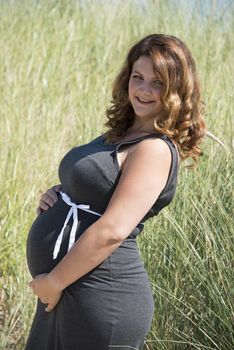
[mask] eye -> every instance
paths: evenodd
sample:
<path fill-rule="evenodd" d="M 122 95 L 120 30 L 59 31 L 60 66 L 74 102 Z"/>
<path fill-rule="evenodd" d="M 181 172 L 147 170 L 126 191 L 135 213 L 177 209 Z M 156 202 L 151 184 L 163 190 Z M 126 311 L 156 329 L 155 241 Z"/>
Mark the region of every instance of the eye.
<path fill-rule="evenodd" d="M 159 86 L 157 85 L 162 86 L 163 85 L 162 81 L 158 80 L 154 80 L 153 82 L 155 86 L 156 85 Z"/>
<path fill-rule="evenodd" d="M 134 74 L 132 76 L 133 79 L 141 79 L 139 80 L 143 79 L 140 75 Z"/>

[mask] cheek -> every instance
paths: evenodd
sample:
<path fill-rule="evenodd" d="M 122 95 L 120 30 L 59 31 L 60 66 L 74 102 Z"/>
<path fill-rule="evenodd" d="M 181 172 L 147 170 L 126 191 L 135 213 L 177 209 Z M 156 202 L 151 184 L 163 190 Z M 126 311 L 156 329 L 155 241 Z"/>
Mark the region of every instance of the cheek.
<path fill-rule="evenodd" d="M 161 97 L 162 93 L 162 87 L 157 87 L 159 88 L 155 88 L 154 91 L 154 95 L 158 97 L 159 99 Z"/>
<path fill-rule="evenodd" d="M 137 84 L 130 80 L 129 85 L 129 90 L 128 88 L 129 96 L 132 96 L 136 90 L 137 88 Z"/>

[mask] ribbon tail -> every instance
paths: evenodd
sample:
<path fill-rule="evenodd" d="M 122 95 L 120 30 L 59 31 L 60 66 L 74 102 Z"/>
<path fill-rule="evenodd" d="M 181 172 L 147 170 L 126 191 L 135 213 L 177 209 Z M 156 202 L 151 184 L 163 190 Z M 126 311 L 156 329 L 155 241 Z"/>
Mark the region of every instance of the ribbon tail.
<path fill-rule="evenodd" d="M 76 206 L 72 206 L 73 218 L 73 223 L 72 228 L 70 234 L 68 249 L 68 251 L 71 249 L 75 242 L 75 237 L 77 229 L 78 223 L 78 210 Z"/>
<path fill-rule="evenodd" d="M 72 214 L 72 208 L 70 208 L 69 213 L 68 211 L 67 217 L 64 223 L 62 230 L 61 230 L 59 235 L 56 241 L 53 253 L 53 260 L 55 260 L 56 259 L 58 254 L 60 250 L 60 248 L 62 241 L 64 231 L 67 224 Z"/>

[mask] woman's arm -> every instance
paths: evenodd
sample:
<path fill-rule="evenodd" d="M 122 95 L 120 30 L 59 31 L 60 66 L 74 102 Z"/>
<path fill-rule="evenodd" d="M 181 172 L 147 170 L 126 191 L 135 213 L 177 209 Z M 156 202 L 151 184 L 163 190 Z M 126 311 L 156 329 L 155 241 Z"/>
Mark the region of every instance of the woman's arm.
<path fill-rule="evenodd" d="M 104 214 L 93 224 L 88 228 L 65 256 L 51 272 L 38 281 L 33 280 L 34 292 L 48 304 L 47 311 L 51 311 L 55 305 L 53 303 L 54 290 L 59 293 L 73 282 L 80 278 L 105 260 L 122 243 L 150 209 L 156 200 L 166 184 L 169 172 L 171 160 L 171 153 L 169 148 L 164 141 L 157 139 L 150 139 L 140 142 L 128 155 L 119 182 L 106 210 Z"/>

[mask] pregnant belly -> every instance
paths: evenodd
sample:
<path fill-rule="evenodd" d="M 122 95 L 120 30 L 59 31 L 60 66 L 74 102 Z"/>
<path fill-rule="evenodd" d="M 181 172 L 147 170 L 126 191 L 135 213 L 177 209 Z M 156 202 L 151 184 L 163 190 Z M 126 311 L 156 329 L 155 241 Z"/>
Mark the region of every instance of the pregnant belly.
<path fill-rule="evenodd" d="M 38 274 L 48 272 L 57 264 L 60 259 L 53 260 L 53 252 L 55 243 L 58 236 L 62 228 L 67 214 L 70 208 L 65 204 L 61 198 L 60 198 L 53 207 L 44 212 L 39 215 L 33 223 L 29 231 L 27 242 L 27 261 L 30 273 L 33 277 Z M 68 233 L 69 227 L 67 227 L 65 231 L 65 239 L 66 237 L 66 233 Z M 63 242 L 62 246 L 64 249 L 65 242 Z"/>
<path fill-rule="evenodd" d="M 71 228 L 73 223 L 72 216 L 64 231 L 63 238 L 59 253 L 56 259 L 53 261 L 53 253 L 56 241 L 65 221 L 70 208 L 62 199 L 60 195 L 58 200 L 53 207 L 39 215 L 33 223 L 29 231 L 27 242 L 27 259 L 28 267 L 32 277 L 42 273 L 49 273 L 67 253 L 68 246 Z M 79 210 L 79 217 L 76 235 L 76 241 L 84 231 L 94 222 L 98 219 L 98 217 L 81 210 Z"/>

